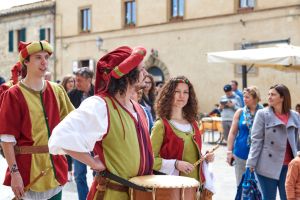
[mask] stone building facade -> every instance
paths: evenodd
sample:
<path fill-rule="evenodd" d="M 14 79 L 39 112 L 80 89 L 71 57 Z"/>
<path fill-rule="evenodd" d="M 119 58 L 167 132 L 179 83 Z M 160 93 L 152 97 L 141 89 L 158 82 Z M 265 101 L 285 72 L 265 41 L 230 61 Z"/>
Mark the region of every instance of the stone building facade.
<path fill-rule="evenodd" d="M 36 40 L 45 39 L 49 41 L 53 45 L 55 45 L 54 27 L 55 15 L 55 2 L 51 0 L 47 0 L 45 1 L 23 5 L 0 11 L 0 55 L 0 75 L 4 77 L 7 81 L 10 77 L 10 72 L 11 68 L 18 60 L 18 41 L 32 41 Z M 49 70 L 53 72 L 54 66 L 54 56 L 50 57 Z"/>
<path fill-rule="evenodd" d="M 242 85 L 240 68 L 231 64 L 207 64 L 206 52 L 240 49 L 242 43 L 280 40 L 290 38 L 291 44 L 300 46 L 300 0 L 294 0 L 194 0 L 61 0 L 56 0 L 55 25 L 55 64 L 52 70 L 56 79 L 61 79 L 64 75 L 69 74 L 80 67 L 87 66 L 94 70 L 98 59 L 107 52 L 121 45 L 137 46 L 142 45 L 149 51 L 144 63 L 149 71 L 154 74 L 156 81 L 164 81 L 173 76 L 184 75 L 188 77 L 194 85 L 199 100 L 201 112 L 209 112 L 218 101 L 220 96 L 224 94 L 222 89 L 225 84 L 234 79 Z M 293 106 L 300 101 L 299 86 L 300 82 L 298 72 L 283 72 L 268 68 L 256 68 L 248 75 L 248 85 L 255 85 L 259 87 L 262 95 L 262 102 L 266 102 L 267 93 L 270 86 L 276 83 L 283 83 L 291 89 Z M 2 66 L 9 67 L 13 62 L 17 53 L 8 53 L 8 31 L 13 28 L 20 29 L 24 23 L 28 27 L 35 24 L 34 30 L 38 30 L 39 25 L 38 20 L 33 23 L 27 24 L 20 18 L 32 19 L 33 14 L 28 14 L 24 14 L 0 15 L 1 33 L 4 39 L 0 41 L 1 55 L 1 73 L 3 73 Z M 41 20 L 49 20 L 49 27 L 53 18 L 51 14 L 44 11 Z M 36 39 L 39 32 L 35 31 L 28 39 Z"/>
<path fill-rule="evenodd" d="M 141 45 L 145 46 L 149 52 L 145 64 L 156 76 L 156 81 L 179 75 L 186 75 L 194 84 L 200 103 L 201 112 L 209 112 L 215 103 L 219 102 L 219 97 L 224 94 L 222 89 L 223 85 L 234 79 L 240 83 L 240 90 L 242 84 L 240 71 L 239 67 L 231 64 L 207 64 L 206 52 L 240 49 L 241 43 L 245 42 L 278 40 L 290 38 L 292 45 L 300 45 L 300 0 L 221 0 L 122 0 L 117 1 L 105 0 L 57 0 L 56 34 L 57 77 L 61 78 L 64 74 L 71 73 L 73 69 L 83 66 L 88 66 L 94 69 L 97 61 L 107 50 L 111 50 L 120 45 L 136 46 Z M 291 89 L 293 105 L 300 101 L 299 86 L 299 74 L 295 72 L 284 73 L 273 69 L 258 68 L 248 75 L 248 85 L 256 85 L 260 88 L 262 95 L 262 101 L 266 102 L 268 88 L 275 83 L 284 83 Z"/>

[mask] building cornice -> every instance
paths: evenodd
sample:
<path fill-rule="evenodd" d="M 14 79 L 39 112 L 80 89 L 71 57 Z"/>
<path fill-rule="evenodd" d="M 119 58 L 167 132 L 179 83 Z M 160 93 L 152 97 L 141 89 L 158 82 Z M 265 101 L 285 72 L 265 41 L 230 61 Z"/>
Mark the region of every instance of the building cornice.
<path fill-rule="evenodd" d="M 53 8 L 53 11 L 56 11 L 54 10 L 55 6 L 55 1 L 51 0 L 43 0 L 43 1 L 27 4 L 19 6 L 16 6 L 9 9 L 1 10 L 0 11 L 0 17 L 9 16 L 18 14 L 27 13 L 29 12 Z"/>

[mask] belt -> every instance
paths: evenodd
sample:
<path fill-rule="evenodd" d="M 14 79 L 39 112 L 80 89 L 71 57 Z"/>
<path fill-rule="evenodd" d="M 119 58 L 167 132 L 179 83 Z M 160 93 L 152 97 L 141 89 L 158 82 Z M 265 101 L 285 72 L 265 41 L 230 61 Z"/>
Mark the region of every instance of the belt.
<path fill-rule="evenodd" d="M 49 149 L 47 145 L 42 145 L 40 146 L 16 146 L 14 147 L 15 153 L 16 155 L 21 154 L 34 154 L 45 153 L 49 153 Z"/>
<path fill-rule="evenodd" d="M 98 193 L 96 193 L 96 200 L 103 200 L 106 189 L 109 189 L 121 192 L 128 192 L 129 188 L 129 187 L 110 182 L 110 180 L 104 177 L 100 176 L 99 177 L 99 174 L 95 176 L 95 179 L 98 183 L 96 187 Z"/>
<path fill-rule="evenodd" d="M 128 189 L 130 189 L 126 186 L 121 185 L 114 183 L 110 182 L 105 185 L 97 185 L 97 190 L 101 191 L 105 191 L 106 188 L 117 191 L 122 192 L 128 192 Z"/>

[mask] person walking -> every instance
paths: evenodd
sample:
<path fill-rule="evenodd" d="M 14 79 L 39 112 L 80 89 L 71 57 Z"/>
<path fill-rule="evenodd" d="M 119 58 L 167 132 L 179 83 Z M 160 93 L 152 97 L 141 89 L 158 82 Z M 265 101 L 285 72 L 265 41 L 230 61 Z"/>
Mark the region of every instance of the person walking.
<path fill-rule="evenodd" d="M 221 140 L 226 139 L 225 140 L 227 143 L 229 133 L 233 119 L 235 113 L 240 107 L 241 109 L 241 102 L 240 97 L 233 92 L 232 89 L 231 85 L 227 84 L 223 87 L 223 88 L 225 95 L 222 96 L 220 100 L 220 105 L 219 109 L 221 113 L 222 123 L 223 131 Z M 221 143 L 223 141 L 220 141 L 220 142 Z"/>
<path fill-rule="evenodd" d="M 297 149 L 299 149 L 299 141 L 300 119 L 299 114 L 292 110 L 291 109 L 291 98 L 289 90 L 284 84 L 277 84 L 270 87 L 268 97 L 269 107 L 259 110 L 256 115 L 251 132 L 251 143 L 250 150 L 246 164 L 246 167 L 249 167 L 251 171 L 255 171 L 257 175 L 259 183 L 261 187 L 264 200 L 276 200 L 277 187 L 278 188 L 281 200 L 287 200 L 285 188 L 285 183 L 288 165 L 293 158 L 297 156 Z"/>
<path fill-rule="evenodd" d="M 10 186 L 15 195 L 19 199 L 46 199 L 57 200 L 61 199 L 63 186 L 67 181 L 67 162 L 65 157 L 60 155 L 55 156 L 49 154 L 48 145 L 48 140 L 51 135 L 54 128 L 63 118 L 74 109 L 64 89 L 55 83 L 44 80 L 44 76 L 48 66 L 48 62 L 49 58 L 52 53 L 52 46 L 46 41 L 36 41 L 28 43 L 19 42 L 19 59 L 27 73 L 26 77 L 4 92 L 2 97 L 2 102 L 0 106 L 0 135 L 1 143 L 8 166 L 4 182 L 5 185 Z M 39 178 L 37 183 L 32 182 L 44 172 L 48 172 Z M 27 191 L 23 188 L 30 186 Z"/>
<path fill-rule="evenodd" d="M 230 83 L 231 87 L 232 87 L 232 91 L 237 95 L 240 97 L 241 103 L 241 107 L 244 107 L 245 104 L 243 98 L 243 93 L 242 91 L 238 89 L 238 82 L 236 80 L 232 80 Z"/>
<path fill-rule="evenodd" d="M 246 105 L 242 108 L 238 109 L 234 115 L 232 125 L 229 134 L 227 145 L 227 160 L 228 164 L 232 166 L 234 160 L 235 164 L 234 166 L 235 168 L 236 182 L 238 186 L 246 169 L 245 167 L 249 152 L 251 143 L 251 130 L 255 116 L 255 115 L 258 110 L 264 108 L 259 104 L 260 98 L 260 94 L 258 89 L 254 85 L 244 89 L 244 96 L 243 98 Z"/>

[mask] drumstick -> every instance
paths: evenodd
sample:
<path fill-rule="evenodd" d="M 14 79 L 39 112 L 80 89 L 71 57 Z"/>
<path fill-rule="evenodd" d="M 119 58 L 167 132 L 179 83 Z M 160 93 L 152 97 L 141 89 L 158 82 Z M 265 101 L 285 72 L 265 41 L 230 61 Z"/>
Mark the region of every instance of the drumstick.
<path fill-rule="evenodd" d="M 195 167 L 201 163 L 205 160 L 205 156 L 204 156 L 201 158 L 192 165 Z M 208 153 L 212 153 L 213 152 L 217 149 L 219 148 L 219 144 L 218 144 L 212 148 L 213 149 L 208 152 Z"/>
<path fill-rule="evenodd" d="M 30 190 L 31 186 L 35 184 L 39 179 L 47 174 L 50 169 L 52 169 L 52 167 L 50 167 L 42 171 L 41 172 L 38 176 L 34 178 L 32 182 L 30 183 L 25 187 L 24 188 L 24 192 L 26 192 Z M 17 197 L 15 197 L 11 200 L 17 200 Z"/>

